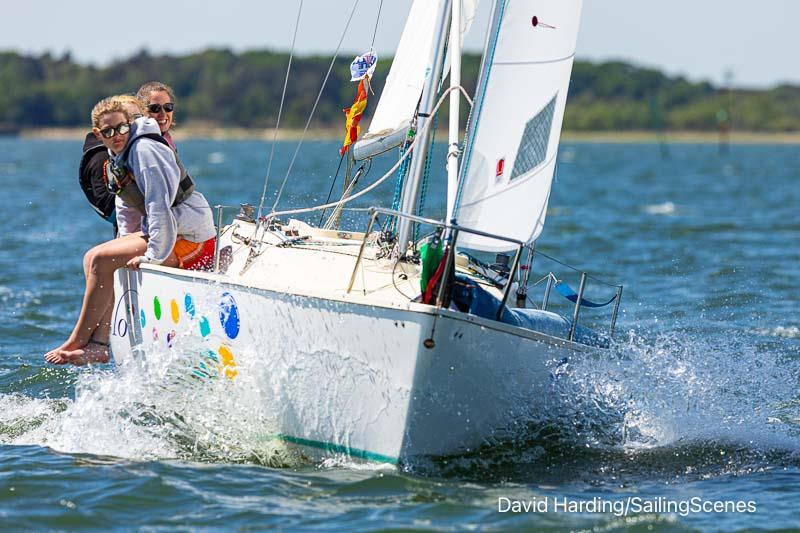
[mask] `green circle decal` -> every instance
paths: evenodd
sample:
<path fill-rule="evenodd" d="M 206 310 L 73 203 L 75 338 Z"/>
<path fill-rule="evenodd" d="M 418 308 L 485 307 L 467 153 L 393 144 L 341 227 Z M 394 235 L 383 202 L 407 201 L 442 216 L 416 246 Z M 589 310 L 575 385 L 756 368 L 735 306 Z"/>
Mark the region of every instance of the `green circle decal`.
<path fill-rule="evenodd" d="M 161 315 L 161 305 L 159 300 L 157 296 L 155 296 L 153 301 L 154 313 L 156 319 L 160 321 Z"/>

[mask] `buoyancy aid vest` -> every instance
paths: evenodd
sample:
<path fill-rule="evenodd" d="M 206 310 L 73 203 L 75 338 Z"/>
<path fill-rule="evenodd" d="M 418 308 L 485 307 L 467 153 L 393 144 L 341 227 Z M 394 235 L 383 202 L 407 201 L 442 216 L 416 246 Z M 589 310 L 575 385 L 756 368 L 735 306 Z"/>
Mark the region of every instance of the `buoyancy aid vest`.
<path fill-rule="evenodd" d="M 141 139 L 146 138 L 156 141 L 169 147 L 169 143 L 159 134 L 153 133 L 147 133 L 136 137 L 129 142 L 118 158 L 109 159 L 105 167 L 105 173 L 108 178 L 107 184 L 110 191 L 121 197 L 125 204 L 135 208 L 145 215 L 144 195 L 136 183 L 135 178 L 128 164 L 128 156 L 134 145 Z M 179 157 L 175 154 L 176 160 L 180 173 L 179 184 L 172 206 L 173 208 L 188 198 L 195 189 L 195 184 L 183 165 Z"/>
<path fill-rule="evenodd" d="M 107 199 L 103 197 L 99 196 L 99 190 L 106 190 L 108 187 L 108 179 L 103 174 L 103 189 L 93 183 L 94 178 L 93 171 L 88 168 L 90 163 L 95 156 L 102 153 L 107 153 L 106 147 L 90 133 L 84 145 L 84 150 L 79 165 L 79 183 L 90 204 L 99 215 L 105 220 L 112 221 L 114 213 L 114 206 L 113 197 Z"/>

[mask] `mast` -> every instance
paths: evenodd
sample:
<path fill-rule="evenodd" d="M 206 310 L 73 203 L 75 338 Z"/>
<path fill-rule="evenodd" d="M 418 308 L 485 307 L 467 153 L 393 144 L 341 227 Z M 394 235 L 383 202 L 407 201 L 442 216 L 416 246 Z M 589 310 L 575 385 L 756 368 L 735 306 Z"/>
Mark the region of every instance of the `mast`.
<path fill-rule="evenodd" d="M 448 180 L 447 185 L 447 207 L 445 221 L 452 221 L 453 213 L 458 183 L 459 128 L 460 100 L 461 96 L 457 90 L 452 90 L 449 96 L 449 115 L 447 167 Z M 450 65 L 450 89 L 461 85 L 461 6 L 462 0 L 453 0 L 449 43 Z"/>
<path fill-rule="evenodd" d="M 430 115 L 436 102 L 436 95 L 444 60 L 444 53 L 447 36 L 447 26 L 452 0 L 441 0 L 440 8 L 437 16 L 435 45 L 431 50 L 429 65 L 431 69 L 426 79 L 420 103 L 417 124 L 417 135 L 411 159 L 408 178 L 404 184 L 400 211 L 404 213 L 413 214 L 415 209 L 419 192 L 419 188 L 424 168 L 430 137 L 433 133 L 426 125 L 434 118 Z M 398 237 L 399 253 L 401 258 L 407 249 L 411 231 L 412 224 L 410 220 L 401 217 L 398 227 Z"/>

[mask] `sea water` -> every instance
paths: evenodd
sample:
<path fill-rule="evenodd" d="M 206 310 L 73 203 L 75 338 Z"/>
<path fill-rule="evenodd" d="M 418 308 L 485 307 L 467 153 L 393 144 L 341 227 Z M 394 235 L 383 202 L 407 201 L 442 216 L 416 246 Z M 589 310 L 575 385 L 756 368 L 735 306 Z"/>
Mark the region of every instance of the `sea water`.
<path fill-rule="evenodd" d="M 41 355 L 67 337 L 79 309 L 83 285 L 81 262 L 84 251 L 111 236 L 111 227 L 89 208 L 76 182 L 80 142 L 0 139 L 0 204 L 4 226 L 0 242 L 0 526 L 29 529 L 130 528 L 454 528 L 614 530 L 721 530 L 800 527 L 800 220 L 800 146 L 734 145 L 724 154 L 714 145 L 673 144 L 665 151 L 655 144 L 563 144 L 546 227 L 536 249 L 625 287 L 613 347 L 606 355 L 567 363 L 555 371 L 546 411 L 515 440 L 460 456 L 417 462 L 402 469 L 356 463 L 345 459 L 314 462 L 263 438 L 280 394 L 255 390 L 244 381 L 187 379 L 182 353 L 166 354 L 157 366 L 66 368 L 45 365 Z M 184 161 L 211 204 L 261 203 L 270 146 L 260 141 L 183 141 L 179 147 Z M 338 161 L 336 142 L 307 142 L 288 177 L 278 208 L 325 202 Z M 271 210 L 296 145 L 278 144 L 263 204 Z M 441 217 L 443 164 L 433 163 L 424 214 Z M 391 202 L 394 178 L 355 203 L 360 207 Z M 377 161 L 362 180 L 364 186 L 383 174 L 391 161 Z M 600 328 L 609 326 L 607 314 L 580 318 Z M 364 213 L 346 213 L 347 224 L 361 223 Z M 334 198 L 341 190 L 341 174 L 333 188 Z"/>

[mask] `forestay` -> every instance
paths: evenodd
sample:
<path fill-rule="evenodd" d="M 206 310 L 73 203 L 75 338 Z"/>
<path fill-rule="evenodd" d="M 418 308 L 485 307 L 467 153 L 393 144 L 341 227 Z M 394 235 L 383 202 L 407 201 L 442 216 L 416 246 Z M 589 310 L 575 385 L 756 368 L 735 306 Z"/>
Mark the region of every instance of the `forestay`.
<path fill-rule="evenodd" d="M 420 98 L 426 77 L 431 69 L 430 61 L 430 51 L 434 45 L 436 16 L 442 3 L 449 0 L 415 0 L 412 6 L 378 104 L 368 130 L 361 140 L 355 143 L 353 152 L 356 159 L 363 159 L 383 152 L 400 145 L 405 139 L 406 133 Z M 467 32 L 474 18 L 478 0 L 462 0 L 462 21 L 461 28 L 462 36 Z"/>
<path fill-rule="evenodd" d="M 455 217 L 460 225 L 528 242 L 534 241 L 542 231 L 554 172 L 581 11 L 581 0 L 497 0 L 488 37 L 472 120 L 467 135 L 467 146 L 462 165 Z M 473 235 L 461 234 L 458 245 L 488 251 L 508 250 L 508 244 Z"/>

